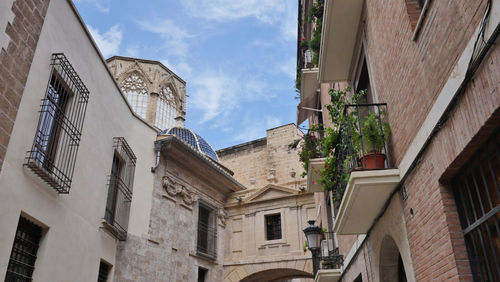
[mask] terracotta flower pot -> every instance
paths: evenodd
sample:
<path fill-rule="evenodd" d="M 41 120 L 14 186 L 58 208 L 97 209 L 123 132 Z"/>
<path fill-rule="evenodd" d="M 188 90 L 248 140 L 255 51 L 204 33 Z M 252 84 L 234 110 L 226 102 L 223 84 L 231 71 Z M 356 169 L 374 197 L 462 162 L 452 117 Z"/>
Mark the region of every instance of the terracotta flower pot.
<path fill-rule="evenodd" d="M 360 160 L 359 160 L 361 164 L 363 169 L 381 169 L 385 168 L 385 163 L 386 155 L 382 153 L 369 153 L 360 158 Z"/>

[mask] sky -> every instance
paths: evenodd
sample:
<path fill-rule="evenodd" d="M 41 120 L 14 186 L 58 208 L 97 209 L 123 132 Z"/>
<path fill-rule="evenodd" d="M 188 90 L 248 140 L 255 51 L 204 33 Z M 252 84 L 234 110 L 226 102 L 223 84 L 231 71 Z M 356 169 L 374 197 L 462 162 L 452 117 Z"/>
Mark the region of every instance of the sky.
<path fill-rule="evenodd" d="M 116 55 L 134 57 L 160 61 L 186 81 L 187 100 L 186 113 L 186 126 L 206 139 L 216 150 L 264 137 L 267 129 L 296 122 L 296 108 L 297 104 L 295 87 L 297 24 L 297 0 L 169 0 L 74 0 L 78 10 L 105 58 Z"/>

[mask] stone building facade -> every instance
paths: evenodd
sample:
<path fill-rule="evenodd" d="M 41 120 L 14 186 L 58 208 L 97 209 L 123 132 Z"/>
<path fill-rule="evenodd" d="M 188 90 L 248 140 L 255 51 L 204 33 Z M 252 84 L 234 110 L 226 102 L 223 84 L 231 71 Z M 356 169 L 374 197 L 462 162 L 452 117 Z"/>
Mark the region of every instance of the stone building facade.
<path fill-rule="evenodd" d="M 313 194 L 304 192 L 305 179 L 300 176 L 302 168 L 295 143 L 304 135 L 294 124 L 289 124 L 267 130 L 267 137 L 219 150 L 217 153 L 222 163 L 234 172 L 234 178 L 248 186 L 247 190 L 232 193 L 228 198 L 225 205 L 228 217 L 226 235 L 229 240 L 224 247 L 225 256 L 224 265 L 225 281 L 270 281 L 296 278 L 297 279 L 311 277 L 312 266 L 310 252 L 304 249 L 304 237 L 302 231 L 305 227 L 307 221 L 317 217 Z M 273 226 L 277 227 L 279 234 L 276 236 Z"/>
<path fill-rule="evenodd" d="M 185 121 L 186 92 L 185 88 L 186 82 L 162 64 L 160 62 L 136 58 L 115 56 L 107 59 L 108 65 L 120 88 L 125 95 L 134 112 L 151 124 L 161 130 L 167 129 L 176 125 L 175 120 L 178 117 L 182 117 Z"/>
<path fill-rule="evenodd" d="M 489 44 L 498 41 L 500 2 L 494 1 L 407 1 L 390 2 L 378 1 L 325 1 L 321 47 L 316 75 L 309 80 L 302 79 L 303 88 L 315 90 L 301 92 L 303 101 L 318 99 L 315 109 L 323 109 L 322 120 L 329 120 L 324 105 L 329 103 L 328 88 L 343 89 L 346 84 L 355 90 L 368 89 L 370 102 L 387 104 L 388 120 L 392 130 L 387 153 L 391 160 L 386 171 L 353 171 L 345 193 L 333 217 L 332 231 L 337 233 L 340 253 L 345 255 L 344 265 L 335 279 L 345 281 L 400 281 L 459 280 L 492 281 L 500 279 L 498 268 L 498 202 L 494 199 L 499 193 L 493 191 L 499 175 L 497 150 L 500 100 L 498 46 Z M 313 115 L 303 109 L 304 101 L 299 107 L 299 116 Z M 320 271 L 316 278 L 320 282 L 327 273 Z M 370 194 L 369 189 L 378 189 L 376 194 Z M 316 117 L 309 117 L 314 124 Z M 368 228 L 360 225 L 365 221 Z"/>

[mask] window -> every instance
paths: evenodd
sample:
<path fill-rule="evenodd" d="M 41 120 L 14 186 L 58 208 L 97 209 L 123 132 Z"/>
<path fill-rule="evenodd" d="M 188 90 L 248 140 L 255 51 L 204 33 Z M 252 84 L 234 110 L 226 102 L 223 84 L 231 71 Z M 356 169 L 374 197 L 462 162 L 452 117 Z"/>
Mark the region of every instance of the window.
<path fill-rule="evenodd" d="M 206 277 L 208 270 L 200 267 L 198 269 L 198 282 L 204 282 L 206 281 Z"/>
<path fill-rule="evenodd" d="M 275 240 L 280 239 L 282 238 L 281 229 L 281 215 L 279 214 L 274 214 L 272 215 L 266 215 L 265 217 L 266 231 L 266 240 Z"/>
<path fill-rule="evenodd" d="M 6 282 L 15 281 L 31 281 L 34 270 L 37 252 L 42 234 L 42 227 L 41 227 L 22 217 L 20 217 L 17 228 L 13 246 L 10 257 L 5 280 Z"/>
<path fill-rule="evenodd" d="M 171 128 L 174 124 L 174 120 L 177 114 L 175 106 L 175 98 L 173 93 L 170 87 L 165 87 L 167 88 L 162 88 L 159 96 L 157 104 L 156 113 L 155 123 L 158 128 L 163 129 Z"/>
<path fill-rule="evenodd" d="M 53 54 L 50 76 L 45 96 L 42 102 L 37 129 L 31 150 L 27 152 L 26 165 L 59 193 L 69 193 L 78 148 L 89 95 L 89 92 L 66 58 L 63 54 Z"/>
<path fill-rule="evenodd" d="M 146 84 L 143 80 L 137 73 L 132 73 L 129 77 L 122 81 L 121 86 L 122 91 L 125 95 L 135 113 L 136 113 L 142 118 L 146 119 L 147 110 L 149 94 Z"/>
<path fill-rule="evenodd" d="M 205 256 L 212 259 L 216 259 L 216 249 L 217 231 L 215 217 L 215 209 L 204 203 L 200 201 L 199 206 L 198 231 L 197 246 L 197 250 L 198 254 Z"/>
<path fill-rule="evenodd" d="M 101 261 L 100 264 L 99 269 L 97 282 L 107 282 L 110 269 L 111 269 L 111 265 L 110 265 L 103 261 Z"/>
<path fill-rule="evenodd" d="M 457 205 L 457 209 L 459 214 L 473 275 L 475 281 L 500 281 L 500 193 L 499 189 L 500 181 L 500 131 L 497 131 L 490 139 L 458 173 L 452 183 Z"/>
<path fill-rule="evenodd" d="M 126 238 L 131 198 L 132 200 L 132 189 L 136 158 L 128 144 L 123 137 L 114 137 L 114 152 L 108 184 L 108 192 L 104 220 L 105 218 L 105 228 L 120 240 L 125 240 Z"/>

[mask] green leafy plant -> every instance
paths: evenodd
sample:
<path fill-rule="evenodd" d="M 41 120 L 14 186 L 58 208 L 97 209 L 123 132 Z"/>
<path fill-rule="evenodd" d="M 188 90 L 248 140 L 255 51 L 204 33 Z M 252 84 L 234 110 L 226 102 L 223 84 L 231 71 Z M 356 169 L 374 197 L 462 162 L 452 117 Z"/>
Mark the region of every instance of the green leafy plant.
<path fill-rule="evenodd" d="M 323 131 L 323 124 L 316 124 L 311 127 L 308 132 L 302 139 L 302 142 L 300 147 L 299 158 L 303 165 L 304 170 L 301 175 L 302 177 L 306 176 L 310 161 L 310 159 L 315 158 L 321 156 L 321 151 L 322 153 L 321 147 L 322 139 L 324 134 Z"/>
<path fill-rule="evenodd" d="M 381 152 L 384 147 L 385 142 L 387 142 L 388 138 L 391 133 L 391 129 L 389 125 L 385 120 L 385 111 L 381 111 L 377 113 L 370 112 L 367 117 L 363 120 L 361 128 L 361 132 L 363 137 L 363 141 L 364 151 L 368 153 Z"/>
<path fill-rule="evenodd" d="M 335 152 L 341 150 L 346 150 L 349 141 L 346 137 L 341 135 L 341 132 L 350 132 L 359 139 L 359 134 L 356 130 L 356 112 L 344 114 L 345 106 L 349 104 L 356 104 L 361 97 L 365 95 L 365 91 L 361 91 L 357 93 L 351 93 L 351 89 L 348 87 L 343 90 L 330 89 L 330 104 L 326 105 L 327 109 L 332 121 L 333 126 L 325 129 L 326 136 L 323 140 L 322 146 L 323 148 L 323 155 L 326 157 L 323 168 L 320 169 L 320 183 L 325 190 L 336 190 L 336 195 L 334 195 L 334 200 L 340 200 L 343 191 L 339 190 L 344 188 L 340 184 L 345 183 L 349 177 L 347 166 L 351 157 L 347 157 L 342 164 L 338 164 L 338 160 Z"/>
<path fill-rule="evenodd" d="M 304 253 L 307 252 L 308 245 L 307 241 L 304 241 L 303 247 L 303 251 Z"/>

